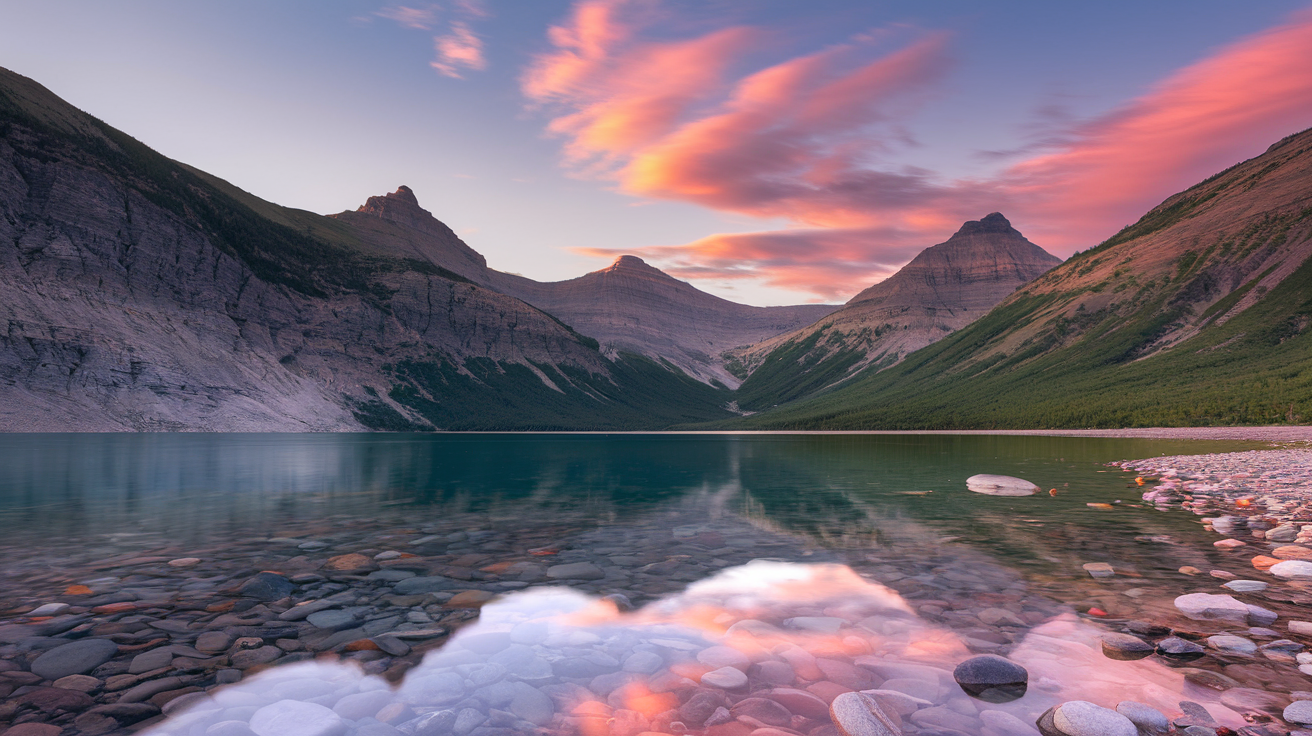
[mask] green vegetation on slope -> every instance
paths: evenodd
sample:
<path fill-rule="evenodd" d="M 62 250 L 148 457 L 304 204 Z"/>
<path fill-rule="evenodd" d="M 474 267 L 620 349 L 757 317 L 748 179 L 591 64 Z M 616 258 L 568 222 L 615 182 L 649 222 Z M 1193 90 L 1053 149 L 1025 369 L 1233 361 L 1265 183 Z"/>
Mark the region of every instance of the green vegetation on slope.
<path fill-rule="evenodd" d="M 1175 316 L 1160 296 L 1127 321 L 1107 315 L 1092 316 L 1082 340 L 1053 351 L 1059 330 L 1008 355 L 972 364 L 969 359 L 1016 327 L 1032 321 L 1057 294 L 1021 298 L 1005 304 L 958 333 L 911 355 L 905 362 L 883 372 L 863 375 L 832 391 L 740 421 L 735 426 L 757 429 L 910 429 L 1186 426 L 1301 422 L 1312 414 L 1312 267 L 1310 260 L 1253 306 L 1232 319 L 1166 351 L 1141 359 L 1135 358 Z"/>
<path fill-rule="evenodd" d="M 845 333 L 829 332 L 825 342 L 817 347 L 817 343 L 826 335 L 826 324 L 800 340 L 788 342 L 770 353 L 737 390 L 735 396 L 742 410 L 759 411 L 809 395 L 843 378 L 853 366 L 866 356 L 863 350 L 845 346 Z"/>
<path fill-rule="evenodd" d="M 402 361 L 388 368 L 395 382 L 388 392 L 389 398 L 421 415 L 439 429 L 453 430 L 549 431 L 554 430 L 639 430 L 718 420 L 734 416 L 725 407 L 731 396 L 727 389 L 712 387 L 666 368 L 645 357 L 624 353 L 611 367 L 610 377 L 563 366 L 535 364 L 561 391 L 550 388 L 527 366 L 483 359 L 468 360 L 464 365 L 465 373 L 439 355 L 428 361 Z M 356 407 L 356 418 L 373 429 L 418 429 L 380 401 Z"/>

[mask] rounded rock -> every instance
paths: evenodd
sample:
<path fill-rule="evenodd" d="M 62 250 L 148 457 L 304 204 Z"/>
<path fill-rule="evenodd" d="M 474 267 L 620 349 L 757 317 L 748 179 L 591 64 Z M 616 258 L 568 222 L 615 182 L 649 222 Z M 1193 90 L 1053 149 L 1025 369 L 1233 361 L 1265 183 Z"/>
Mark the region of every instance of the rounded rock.
<path fill-rule="evenodd" d="M 1058 706 L 1053 713 L 1053 723 L 1057 730 L 1069 736 L 1138 736 L 1138 728 L 1128 717 L 1116 711 L 1085 701 L 1068 701 Z"/>
<path fill-rule="evenodd" d="M 1170 720 L 1162 713 L 1155 708 L 1136 701 L 1123 701 L 1116 706 L 1116 711 L 1130 720 L 1137 727 L 1141 734 L 1167 734 L 1171 728 Z"/>
<path fill-rule="evenodd" d="M 1031 496 L 1040 489 L 1033 483 L 1020 478 L 1010 476 L 989 474 L 977 474 L 966 479 L 967 489 L 973 492 L 987 495 L 1002 496 Z"/>
<path fill-rule="evenodd" d="M 1190 619 L 1206 621 L 1226 621 L 1244 624 L 1248 619 L 1249 611 L 1246 605 L 1228 595 L 1200 593 L 1180 595 L 1174 601 L 1175 607 Z"/>
<path fill-rule="evenodd" d="M 1312 700 L 1297 700 L 1284 708 L 1282 716 L 1285 721 L 1302 725 L 1312 725 Z"/>
<path fill-rule="evenodd" d="M 701 684 L 728 690 L 743 688 L 748 684 L 748 677 L 742 670 L 731 666 L 726 666 L 704 673 L 700 679 Z"/>
<path fill-rule="evenodd" d="M 1024 697 L 1028 686 L 1028 671 L 1020 665 L 997 655 L 980 655 L 961 662 L 953 671 L 953 676 L 958 685 L 970 696 L 991 703 L 1004 703 Z"/>
<path fill-rule="evenodd" d="M 118 652 L 118 645 L 106 639 L 83 639 L 59 646 L 45 652 L 32 663 L 31 671 L 45 679 L 56 680 L 69 675 L 86 674 L 115 656 Z"/>
<path fill-rule="evenodd" d="M 857 692 L 846 692 L 838 695 L 830 704 L 829 711 L 832 722 L 842 736 L 901 736 L 901 729 L 889 715 L 885 713 L 873 697 Z"/>
<path fill-rule="evenodd" d="M 1156 654 L 1171 663 L 1184 663 L 1196 660 L 1204 656 L 1206 652 L 1203 647 L 1193 642 L 1177 637 L 1166 637 L 1157 643 Z"/>
<path fill-rule="evenodd" d="M 1141 659 L 1151 655 L 1155 650 L 1153 645 L 1129 634 L 1111 633 L 1102 636 L 1101 642 L 1103 654 L 1110 659 L 1126 661 Z"/>
<path fill-rule="evenodd" d="M 259 709 L 250 718 L 250 729 L 258 736 L 338 736 L 346 731 L 347 725 L 339 715 L 323 705 L 292 700 L 282 700 Z"/>
<path fill-rule="evenodd" d="M 1286 560 L 1272 565 L 1268 570 L 1268 572 L 1283 579 L 1298 580 L 1312 580 L 1312 562 L 1304 560 Z"/>

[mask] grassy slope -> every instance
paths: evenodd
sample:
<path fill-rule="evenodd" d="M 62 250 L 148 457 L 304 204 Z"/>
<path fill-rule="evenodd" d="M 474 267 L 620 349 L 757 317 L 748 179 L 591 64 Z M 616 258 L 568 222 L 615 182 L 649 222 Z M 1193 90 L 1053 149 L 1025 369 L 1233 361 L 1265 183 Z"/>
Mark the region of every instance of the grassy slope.
<path fill-rule="evenodd" d="M 599 430 L 604 431 L 654 429 L 671 425 L 719 420 L 733 416 L 724 406 L 731 396 L 727 389 L 713 388 L 638 355 L 624 354 L 611 366 L 612 377 L 592 374 L 565 366 L 536 365 L 561 391 L 550 389 L 526 366 L 482 359 L 466 361 L 463 374 L 450 362 L 439 357 L 426 361 L 404 361 L 388 368 L 394 382 L 388 396 L 442 429 L 497 431 Z M 418 429 L 378 400 L 356 408 L 357 418 L 371 428 L 393 430 Z"/>
<path fill-rule="evenodd" d="M 1310 131 L 1273 145 L 1272 152 L 1227 170 L 1170 199 L 1097 248 L 1077 256 L 1024 289 L 972 325 L 883 372 L 868 371 L 839 387 L 732 423 L 735 427 L 759 429 L 878 429 L 1082 427 L 1245 424 L 1301 422 L 1312 417 L 1312 261 L 1304 262 L 1250 307 L 1220 325 L 1218 320 L 1275 269 L 1270 254 L 1284 252 L 1291 265 L 1308 254 L 1312 212 L 1306 201 Z M 1226 282 L 1242 262 L 1251 266 L 1241 283 Z M 1254 188 L 1266 183 L 1274 187 L 1266 193 Z"/>

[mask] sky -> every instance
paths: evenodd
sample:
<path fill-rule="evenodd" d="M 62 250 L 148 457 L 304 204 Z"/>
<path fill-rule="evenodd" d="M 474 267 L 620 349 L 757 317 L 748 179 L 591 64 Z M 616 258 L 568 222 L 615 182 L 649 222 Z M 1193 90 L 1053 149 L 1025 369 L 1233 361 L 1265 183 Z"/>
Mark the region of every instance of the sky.
<path fill-rule="evenodd" d="M 162 152 L 276 203 L 326 214 L 347 210 L 403 184 L 495 267 L 543 281 L 570 279 L 631 253 L 722 298 L 759 305 L 844 301 L 971 220 L 999 210 L 1030 240 L 1063 258 L 1104 240 L 1164 199 L 1312 124 L 1312 3 L 1305 1 L 1028 2 L 821 0 L 444 0 L 437 2 L 227 1 L 195 4 L 148 0 L 0 0 L 0 65 L 34 79 L 77 106 Z"/>

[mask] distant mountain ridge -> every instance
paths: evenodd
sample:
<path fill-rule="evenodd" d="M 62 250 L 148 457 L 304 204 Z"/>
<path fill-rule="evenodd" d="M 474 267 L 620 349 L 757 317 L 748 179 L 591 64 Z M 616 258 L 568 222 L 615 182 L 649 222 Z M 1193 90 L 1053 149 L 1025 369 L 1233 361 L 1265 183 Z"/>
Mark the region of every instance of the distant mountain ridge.
<path fill-rule="evenodd" d="M 739 426 L 800 429 L 1180 426 L 1185 425 L 1303 423 L 1312 418 L 1312 195 L 1312 132 L 1311 128 L 1281 140 L 1264 152 L 1169 198 L 1099 246 L 1078 254 L 1020 289 L 979 320 L 883 372 L 867 370 L 833 390 L 743 420 Z"/>
<path fill-rule="evenodd" d="M 541 283 L 508 274 L 493 273 L 488 282 L 495 288 L 548 311 L 581 332 L 597 339 L 608 354 L 627 351 L 666 361 L 695 378 L 736 388 L 740 380 L 725 368 L 722 354 L 729 349 L 752 344 L 811 322 L 837 309 L 837 305 L 813 305 L 758 307 L 739 304 L 708 294 L 651 266 L 636 256 L 624 255 L 608 267 L 568 281 Z"/>
<path fill-rule="evenodd" d="M 977 221 L 968 221 L 945 242 L 927 248 L 894 275 L 860 292 L 837 311 L 810 326 L 775 337 L 734 353 L 738 369 L 746 378 L 737 395 L 742 409 L 757 410 L 790 401 L 837 383 L 871 365 L 876 370 L 887 368 L 981 317 L 1018 288 L 1062 262 L 1028 240 L 996 211 Z"/>

